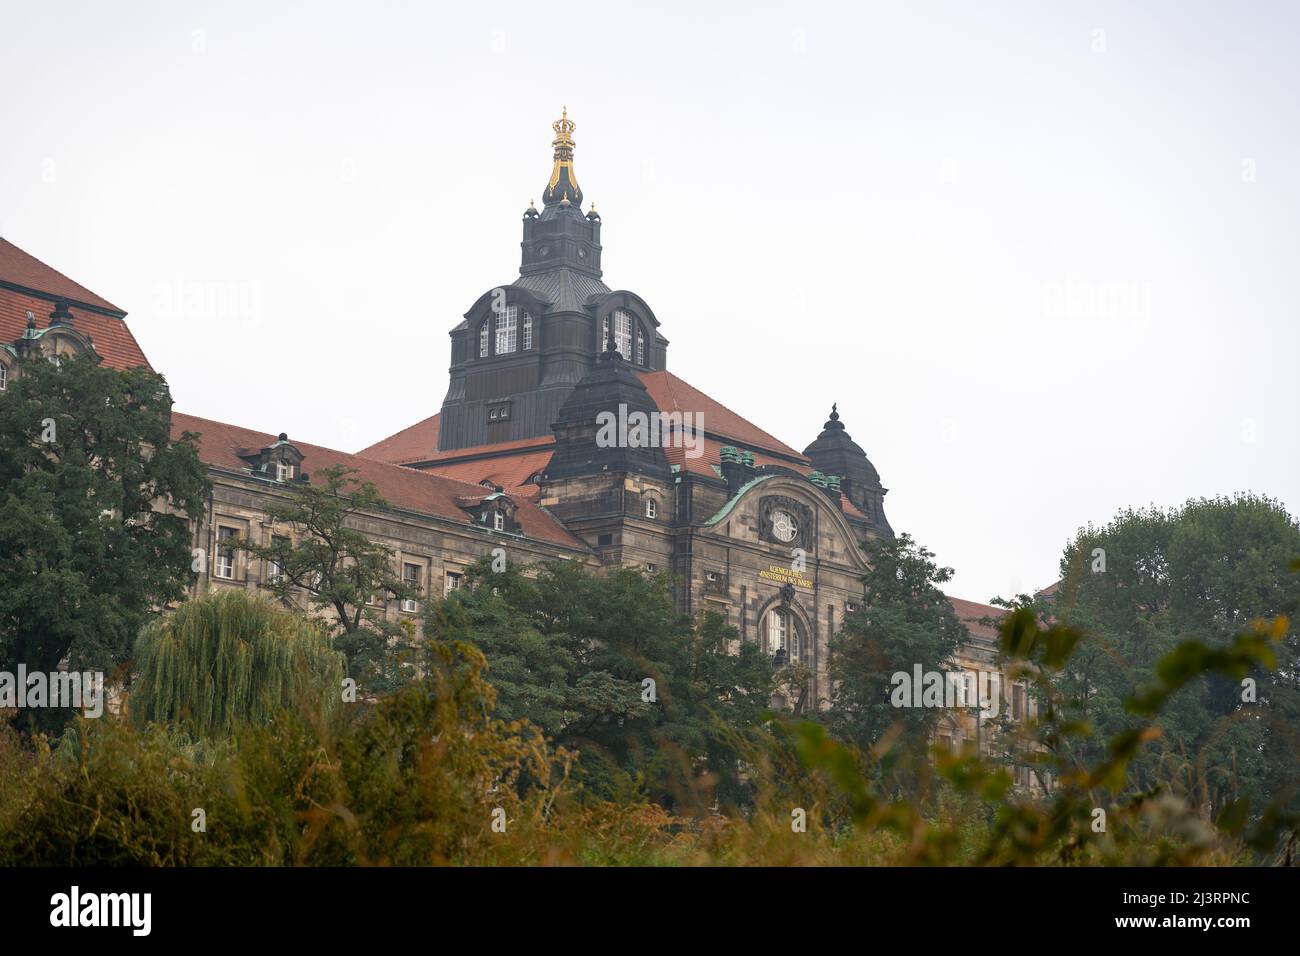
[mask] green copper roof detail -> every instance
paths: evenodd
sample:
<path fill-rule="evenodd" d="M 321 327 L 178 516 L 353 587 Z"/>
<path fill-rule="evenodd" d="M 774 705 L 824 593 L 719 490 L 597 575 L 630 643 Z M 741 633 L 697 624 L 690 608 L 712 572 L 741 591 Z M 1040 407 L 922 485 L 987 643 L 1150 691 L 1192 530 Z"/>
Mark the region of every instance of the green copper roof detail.
<path fill-rule="evenodd" d="M 719 512 L 703 523 L 702 527 L 708 527 L 716 525 L 727 517 L 741 497 L 753 487 L 765 481 L 779 476 L 771 474 L 767 474 L 753 478 L 740 487 L 734 495 Z"/>

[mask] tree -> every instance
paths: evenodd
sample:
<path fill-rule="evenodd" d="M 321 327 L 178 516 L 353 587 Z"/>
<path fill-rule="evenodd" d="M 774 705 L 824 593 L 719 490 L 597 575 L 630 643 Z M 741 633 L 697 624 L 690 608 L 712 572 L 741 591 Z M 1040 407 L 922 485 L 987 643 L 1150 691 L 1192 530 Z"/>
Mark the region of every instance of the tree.
<path fill-rule="evenodd" d="M 138 631 L 152 610 L 181 598 L 192 581 L 191 522 L 200 518 L 208 480 L 190 435 L 170 440 L 171 398 L 164 378 L 146 369 L 112 370 L 84 356 L 64 359 L 59 365 L 37 359 L 27 360 L 0 400 L 0 663 L 6 671 L 24 663 L 29 671 L 51 672 L 65 659 L 71 669 L 109 671 L 126 660 Z"/>
<path fill-rule="evenodd" d="M 898 671 L 911 675 L 918 664 L 924 672 L 951 670 L 954 653 L 968 636 L 939 585 L 951 579 L 952 569 L 935 565 L 932 554 L 905 534 L 891 539 L 876 539 L 865 542 L 869 571 L 862 577 L 866 593 L 861 609 L 846 616 L 842 630 L 830 640 L 828 671 L 832 686 L 832 708 L 826 720 L 834 731 L 864 749 L 878 742 L 889 728 L 900 724 L 905 732 L 899 743 L 918 754 L 928 747 L 940 710 L 932 708 L 893 706 L 891 676 Z"/>
<path fill-rule="evenodd" d="M 357 527 L 360 515 L 386 510 L 390 506 L 371 483 L 354 480 L 355 469 L 333 466 L 316 471 L 310 484 L 293 484 L 286 502 L 270 506 L 265 512 L 272 521 L 290 524 L 298 538 L 277 535 L 265 546 L 241 541 L 237 546 L 278 569 L 262 586 L 290 606 L 298 608 L 300 596 L 305 595 L 309 609 L 325 619 L 335 647 L 346 656 L 348 672 L 371 694 L 393 689 L 410 676 L 409 648 L 411 634 L 398 623 L 386 618 L 382 606 L 385 600 L 418 600 L 420 593 L 396 572 L 393 549 L 375 541 Z"/>
<path fill-rule="evenodd" d="M 343 659 L 315 624 L 244 591 L 225 591 L 184 602 L 174 612 L 149 622 L 135 644 L 135 665 L 138 675 L 130 699 L 131 715 L 138 720 L 182 723 L 199 735 L 228 734 L 240 723 L 268 721 L 283 709 L 299 711 L 308 717 L 325 717 L 341 699 Z"/>
<path fill-rule="evenodd" d="M 1300 527 L 1277 501 L 1253 495 L 1196 500 L 1177 508 L 1125 510 L 1103 528 L 1084 527 L 1068 547 L 1061 561 L 1062 583 L 1052 612 L 1058 620 L 1088 633 L 1057 685 L 1076 705 L 1067 716 L 1094 725 L 1103 736 L 1124 732 L 1137 724 L 1133 701 L 1157 678 L 1158 661 L 1184 641 L 1196 641 L 1212 649 L 1223 648 L 1254 621 L 1295 614 L 1300 602 L 1300 578 L 1288 566 L 1300 552 Z M 1196 679 L 1160 717 L 1160 737 L 1133 765 L 1133 786 L 1139 790 L 1160 786 L 1190 801 L 1208 820 L 1237 799 L 1248 798 L 1255 809 L 1281 799 L 1296 808 L 1300 739 L 1300 638 L 1293 622 L 1277 646 L 1278 669 L 1257 668 L 1246 683 L 1213 673 Z M 1068 751 L 1075 763 L 1092 762 L 1101 756 L 1089 739 Z"/>
<path fill-rule="evenodd" d="M 772 694 L 771 664 L 754 644 L 732 651 L 738 635 L 715 613 L 694 621 L 675 612 L 668 580 L 629 569 L 612 569 L 598 576 L 568 561 L 494 573 L 486 560 L 467 572 L 466 586 L 429 610 L 427 633 L 438 642 L 462 640 L 476 644 L 488 660 L 488 680 L 497 690 L 496 714 L 507 720 L 528 719 L 564 748 L 581 750 L 581 764 L 589 790 L 606 794 L 639 785 L 655 799 L 671 806 L 701 809 L 716 800 L 739 803 L 745 795 L 735 737 L 758 726 Z"/>

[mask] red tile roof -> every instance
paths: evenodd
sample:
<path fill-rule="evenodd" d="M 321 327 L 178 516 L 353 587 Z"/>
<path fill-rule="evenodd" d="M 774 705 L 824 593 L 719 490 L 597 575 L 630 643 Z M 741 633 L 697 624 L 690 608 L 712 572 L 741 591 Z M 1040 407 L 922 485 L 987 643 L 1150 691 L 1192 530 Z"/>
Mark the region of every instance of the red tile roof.
<path fill-rule="evenodd" d="M 38 328 L 46 328 L 55 302 L 60 298 L 68 299 L 76 329 L 90 337 L 96 351 L 109 367 L 120 369 L 139 366 L 150 367 L 146 357 L 124 321 L 124 311 L 33 257 L 6 240 L 0 238 L 0 343 L 11 344 L 26 330 L 26 312 L 32 311 Z"/>
<path fill-rule="evenodd" d="M 639 374 L 657 407 L 664 412 L 693 412 L 702 416 L 705 433 L 730 439 L 732 443 L 756 450 L 762 449 L 802 461 L 806 460 L 800 453 L 668 371 L 658 371 Z"/>
<path fill-rule="evenodd" d="M 392 463 L 402 463 L 421 460 L 426 460 L 436 454 L 439 429 L 439 414 L 435 414 L 361 450 L 358 454 L 365 457 Z"/>
<path fill-rule="evenodd" d="M 469 496 L 482 497 L 483 489 L 475 484 L 426 471 L 420 471 L 291 439 L 290 443 L 303 454 L 302 470 L 307 473 L 337 465 L 357 470 L 355 478 L 372 482 L 379 494 L 396 507 L 469 525 L 470 518 L 460 506 L 459 499 Z M 237 472 L 244 472 L 248 464 L 237 455 L 240 450 L 263 448 L 274 444 L 277 436 L 173 411 L 172 420 L 172 438 L 179 438 L 184 431 L 199 433 L 200 458 L 208 465 Z M 571 548 L 589 550 L 581 540 L 571 534 L 552 516 L 525 498 L 514 498 L 518 507 L 514 515 L 525 537 Z"/>
<path fill-rule="evenodd" d="M 126 312 L 4 239 L 0 237 L 0 280 L 34 291 L 47 293 L 56 298 L 63 297 L 74 303 L 79 303 L 124 316 Z"/>
<path fill-rule="evenodd" d="M 981 618 L 989 617 L 999 619 L 1008 612 L 1005 608 L 998 607 L 949 596 L 948 599 L 958 617 L 967 628 L 971 636 L 997 641 L 999 634 L 998 628 L 979 623 Z"/>
<path fill-rule="evenodd" d="M 723 440 L 717 444 L 736 444 L 757 452 L 765 450 L 773 454 L 772 464 L 780 458 L 794 459 L 784 464 L 804 463 L 808 461 L 798 452 L 668 371 L 639 373 L 650 396 L 660 410 L 666 412 L 692 412 L 703 416 L 704 431 Z M 552 443 L 549 435 L 445 452 L 436 450 L 440 417 L 436 414 L 360 451 L 360 455 L 394 463 L 411 463 L 507 452 Z"/>
<path fill-rule="evenodd" d="M 555 439 L 548 435 L 440 452 L 436 449 L 440 417 L 436 414 L 360 451 L 358 455 L 397 464 L 420 464 L 424 470 L 470 482 L 489 481 L 519 495 L 534 497 L 538 489 L 527 480 L 548 465 Z M 700 457 L 687 457 L 683 447 L 665 448 L 667 461 L 689 473 L 718 477 L 722 446 L 733 445 L 753 452 L 755 465 L 780 465 L 807 475 L 815 471 L 806 457 L 671 373 L 660 371 L 640 374 L 654 403 L 664 412 L 693 412 L 702 415 L 706 435 Z M 866 518 L 847 498 L 842 498 L 845 513 L 853 517 Z"/>

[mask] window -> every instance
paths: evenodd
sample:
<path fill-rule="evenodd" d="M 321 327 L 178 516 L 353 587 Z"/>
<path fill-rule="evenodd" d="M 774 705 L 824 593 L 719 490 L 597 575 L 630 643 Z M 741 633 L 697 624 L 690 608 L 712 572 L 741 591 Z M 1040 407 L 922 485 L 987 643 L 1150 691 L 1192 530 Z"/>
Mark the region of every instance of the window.
<path fill-rule="evenodd" d="M 0 363 L 0 391 L 7 389 L 7 368 L 4 364 Z"/>
<path fill-rule="evenodd" d="M 269 583 L 278 583 L 283 579 L 284 575 L 283 568 L 280 563 L 273 559 L 267 561 L 267 579 Z M 287 548 L 289 541 L 288 537 L 280 536 L 273 536 L 271 542 L 273 547 L 278 548 Z"/>
<path fill-rule="evenodd" d="M 500 531 L 504 531 L 505 527 L 505 517 L 504 512 L 500 510 L 493 511 L 492 520 L 494 530 Z"/>
<path fill-rule="evenodd" d="M 802 659 L 804 642 L 800 626 L 791 611 L 778 607 L 768 611 L 763 628 L 763 635 L 766 653 L 774 656 L 784 649 L 786 662 L 793 663 Z"/>
<path fill-rule="evenodd" d="M 1025 709 L 1026 687 L 1021 683 L 1012 684 L 1011 691 L 1011 715 L 1014 720 L 1022 720 L 1025 715 Z"/>
<path fill-rule="evenodd" d="M 657 564 L 653 563 L 646 563 L 646 570 L 652 574 L 657 572 Z"/>
<path fill-rule="evenodd" d="M 488 356 L 489 352 L 489 323 L 485 320 L 481 326 L 479 332 L 479 357 L 484 358 Z"/>
<path fill-rule="evenodd" d="M 496 316 L 496 332 L 495 353 L 499 355 L 516 352 L 517 347 L 517 330 L 518 308 L 514 306 L 507 306 Z"/>
<path fill-rule="evenodd" d="M 636 364 L 645 366 L 645 339 L 643 331 L 638 324 L 636 331 L 636 356 L 635 360 Z"/>
<path fill-rule="evenodd" d="M 525 313 L 523 318 L 522 335 L 522 350 L 531 350 L 533 341 L 533 331 L 532 318 L 529 313 Z"/>
<path fill-rule="evenodd" d="M 226 527 L 219 527 L 216 568 L 216 577 L 226 579 L 234 579 L 235 553 L 232 543 L 238 536 L 237 529 Z"/>
<path fill-rule="evenodd" d="M 282 461 L 275 462 L 276 474 L 276 480 L 281 482 L 292 480 L 295 475 L 295 466 L 290 463 Z"/>
<path fill-rule="evenodd" d="M 410 587 L 420 591 L 421 566 L 413 563 L 403 563 L 403 582 Z M 400 605 L 403 612 L 414 612 L 418 610 L 418 601 L 413 598 L 405 598 Z"/>
<path fill-rule="evenodd" d="M 460 588 L 462 581 L 462 574 L 457 572 L 447 572 L 445 576 L 444 594 L 450 594 L 451 592 Z"/>
<path fill-rule="evenodd" d="M 846 613 L 853 613 L 858 610 L 858 606 L 855 602 L 851 601 L 845 601 L 845 609 Z"/>
<path fill-rule="evenodd" d="M 775 609 L 768 613 L 766 635 L 767 653 L 775 655 L 781 649 L 788 649 L 789 627 L 789 620 L 788 613 L 781 609 Z"/>
<path fill-rule="evenodd" d="M 633 322 L 631 314 L 625 311 L 619 310 L 611 314 L 614 322 L 614 335 L 616 347 L 625 360 L 632 360 L 632 328 Z M 601 348 L 602 352 L 609 337 L 611 317 L 607 316 L 602 329 L 602 337 Z"/>
<path fill-rule="evenodd" d="M 657 517 L 657 503 L 656 499 L 652 497 L 647 497 L 645 504 L 645 517 L 653 519 Z"/>

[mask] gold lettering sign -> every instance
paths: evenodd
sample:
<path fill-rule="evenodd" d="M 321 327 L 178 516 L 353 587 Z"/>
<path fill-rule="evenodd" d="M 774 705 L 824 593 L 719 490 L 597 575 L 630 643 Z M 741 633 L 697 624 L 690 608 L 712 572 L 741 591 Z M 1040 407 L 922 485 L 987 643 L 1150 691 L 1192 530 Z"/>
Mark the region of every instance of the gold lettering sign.
<path fill-rule="evenodd" d="M 813 589 L 813 581 L 788 567 L 774 564 L 769 566 L 767 570 L 760 571 L 758 577 L 779 582 L 783 584 L 789 583 L 802 588 Z"/>

